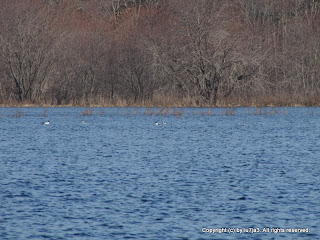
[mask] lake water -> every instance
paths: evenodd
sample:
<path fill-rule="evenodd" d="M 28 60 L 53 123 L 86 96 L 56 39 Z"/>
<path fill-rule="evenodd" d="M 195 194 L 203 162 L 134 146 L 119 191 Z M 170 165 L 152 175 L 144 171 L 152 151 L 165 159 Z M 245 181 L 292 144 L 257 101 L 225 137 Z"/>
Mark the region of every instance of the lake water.
<path fill-rule="evenodd" d="M 223 109 L 189 108 L 171 109 L 169 113 L 159 109 L 131 108 L 93 108 L 93 115 L 83 116 L 84 108 L 0 108 L 0 239 L 16 240 L 35 239 L 320 239 L 320 108 L 268 108 L 260 110 L 253 108 Z M 41 123 L 47 120 L 52 121 L 48 126 Z M 292 233 L 290 229 L 307 232 Z"/>

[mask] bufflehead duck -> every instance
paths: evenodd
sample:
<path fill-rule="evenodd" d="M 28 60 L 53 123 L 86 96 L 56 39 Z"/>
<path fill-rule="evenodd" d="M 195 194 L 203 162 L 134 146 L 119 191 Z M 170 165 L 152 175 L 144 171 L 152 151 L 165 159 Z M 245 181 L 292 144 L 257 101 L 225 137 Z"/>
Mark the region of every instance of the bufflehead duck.
<path fill-rule="evenodd" d="M 155 123 L 158 127 L 159 123 L 158 122 Z"/>
<path fill-rule="evenodd" d="M 50 124 L 50 121 L 45 121 L 47 122 L 42 123 L 47 125 Z"/>
<path fill-rule="evenodd" d="M 162 122 L 162 124 L 166 124 L 166 122 Z"/>

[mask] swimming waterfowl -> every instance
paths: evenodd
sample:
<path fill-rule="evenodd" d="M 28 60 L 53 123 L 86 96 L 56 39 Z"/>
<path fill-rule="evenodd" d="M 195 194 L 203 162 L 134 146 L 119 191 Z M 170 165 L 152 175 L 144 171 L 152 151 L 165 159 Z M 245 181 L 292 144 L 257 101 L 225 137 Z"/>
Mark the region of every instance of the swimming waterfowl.
<path fill-rule="evenodd" d="M 159 125 L 159 123 L 157 122 L 154 124 Z"/>
<path fill-rule="evenodd" d="M 47 122 L 44 122 L 42 123 L 47 125 L 50 124 L 50 121 L 45 121 Z"/>

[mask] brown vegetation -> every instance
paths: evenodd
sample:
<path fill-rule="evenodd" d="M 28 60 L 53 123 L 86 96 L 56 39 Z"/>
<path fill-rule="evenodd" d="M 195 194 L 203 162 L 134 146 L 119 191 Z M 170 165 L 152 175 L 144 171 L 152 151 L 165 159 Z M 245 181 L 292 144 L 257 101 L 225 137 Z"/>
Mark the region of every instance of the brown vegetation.
<path fill-rule="evenodd" d="M 80 115 L 85 116 L 89 116 L 93 115 L 93 109 L 89 107 L 90 108 L 88 108 L 80 113 L 82 114 Z"/>
<path fill-rule="evenodd" d="M 103 1 L 95 0 L 81 1 L 77 0 L 0 0 L 0 105 L 25 105 L 116 106 L 283 106 L 320 105 L 320 2 L 315 0 L 270 0 L 266 1 L 246 0 L 110 0 Z M 163 108 L 158 114 L 168 114 L 168 109 Z M 146 114 L 151 114 L 151 110 L 146 110 Z"/>
<path fill-rule="evenodd" d="M 24 115 L 26 114 L 19 109 L 17 109 L 15 113 L 13 111 L 12 116 L 18 118 L 26 116 Z"/>

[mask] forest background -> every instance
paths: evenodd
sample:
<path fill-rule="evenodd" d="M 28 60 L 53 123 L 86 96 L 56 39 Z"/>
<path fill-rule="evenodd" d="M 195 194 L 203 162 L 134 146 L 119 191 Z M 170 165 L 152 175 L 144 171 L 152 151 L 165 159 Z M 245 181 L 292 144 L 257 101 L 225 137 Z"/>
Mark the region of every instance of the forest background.
<path fill-rule="evenodd" d="M 5 106 L 30 105 L 47 106 L 65 105 L 70 106 L 318 106 L 320 102 L 320 0 L 118 0 L 0 0 L 0 105 Z"/>

